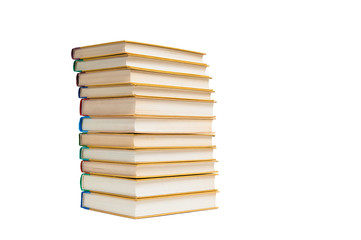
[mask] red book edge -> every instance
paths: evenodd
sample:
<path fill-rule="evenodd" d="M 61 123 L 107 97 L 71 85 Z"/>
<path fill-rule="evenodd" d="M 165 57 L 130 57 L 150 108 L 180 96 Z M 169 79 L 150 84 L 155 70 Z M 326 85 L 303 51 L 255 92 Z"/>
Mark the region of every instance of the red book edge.
<path fill-rule="evenodd" d="M 75 47 L 77 48 L 73 48 L 71 52 L 71 57 L 73 60 L 77 60 L 80 58 L 74 58 L 74 51 L 80 48 L 81 47 Z"/>
<path fill-rule="evenodd" d="M 87 100 L 89 100 L 85 98 L 80 100 L 80 105 L 79 109 L 80 115 L 84 116 L 88 116 L 87 115 L 83 115 L 82 110 L 83 101 Z"/>

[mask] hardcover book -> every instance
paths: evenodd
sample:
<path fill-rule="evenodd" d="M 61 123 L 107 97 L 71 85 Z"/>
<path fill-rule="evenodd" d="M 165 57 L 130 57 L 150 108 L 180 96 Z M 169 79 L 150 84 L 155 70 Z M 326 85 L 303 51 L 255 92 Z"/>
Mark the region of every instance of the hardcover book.
<path fill-rule="evenodd" d="M 85 117 L 81 117 L 79 124 L 79 130 L 82 132 L 108 132 L 131 133 L 202 133 L 212 133 L 212 119 L 208 119 L 186 118 L 169 118 L 149 117 L 145 118 L 135 117 L 102 118 Z"/>
<path fill-rule="evenodd" d="M 85 173 L 106 175 L 133 178 L 146 178 L 155 177 L 176 176 L 183 175 L 202 174 L 211 173 L 215 172 L 214 165 L 216 161 L 214 160 L 207 160 L 205 161 L 181 162 L 173 162 L 163 163 L 159 162 L 155 163 L 132 164 L 126 163 L 113 163 L 97 161 L 81 161 L 81 171 Z"/>
<path fill-rule="evenodd" d="M 139 163 L 174 162 L 179 162 L 200 161 L 215 160 L 213 155 L 213 151 L 214 147 L 190 148 L 183 148 L 155 149 L 127 149 L 95 148 L 81 147 L 79 153 L 80 159 L 85 160 L 91 160 L 104 162 L 127 163 L 131 163 L 135 164 Z"/>
<path fill-rule="evenodd" d="M 98 98 L 119 97 L 136 96 L 161 97 L 189 99 L 193 99 L 210 100 L 213 90 L 207 89 L 189 88 L 181 87 L 177 87 L 162 85 L 143 84 L 135 83 L 126 83 L 128 84 L 113 85 L 109 86 L 109 85 L 82 87 L 79 88 L 79 92 L 78 96 L 81 98 Z"/>
<path fill-rule="evenodd" d="M 113 98 L 91 99 L 82 99 L 80 103 L 80 114 L 90 116 L 102 116 L 107 115 L 113 116 L 136 115 L 152 115 L 175 116 L 194 117 L 192 116 L 201 117 L 213 117 L 213 107 L 214 101 L 212 100 L 177 99 L 156 97 L 132 96 L 134 97 Z"/>
<path fill-rule="evenodd" d="M 207 191 L 195 193 L 175 194 L 176 195 L 157 196 L 145 198 L 138 198 L 136 199 L 123 196 L 101 194 L 92 192 L 82 192 L 81 203 L 81 207 L 85 209 L 111 214 L 118 216 L 126 217 L 136 219 L 182 213 L 204 210 L 216 209 L 216 196 L 217 190 Z"/>
<path fill-rule="evenodd" d="M 130 149 L 149 148 L 185 148 L 204 147 L 208 147 L 212 146 L 212 140 L 213 134 L 200 134 L 196 135 L 186 134 L 137 134 L 115 133 L 92 133 L 79 133 L 79 145 L 83 146 L 92 147 L 120 148 Z"/>
<path fill-rule="evenodd" d="M 140 178 L 136 179 L 132 178 L 116 177 L 110 177 L 110 176 L 82 174 L 80 183 L 81 185 L 81 189 L 85 191 L 97 192 L 107 194 L 112 194 L 126 196 L 135 198 L 142 197 L 148 197 L 162 195 L 177 194 L 191 192 L 207 191 L 215 189 L 214 179 L 216 174 L 190 175 L 165 177 L 145 178 Z"/>
<path fill-rule="evenodd" d="M 162 71 L 151 69 L 146 69 L 130 67 L 128 66 L 114 69 L 98 71 L 86 72 L 81 72 L 76 75 L 77 85 L 81 87 L 82 86 L 88 86 L 109 85 L 131 83 L 151 84 L 158 85 L 174 86 L 183 87 L 205 89 L 209 89 L 209 76 L 201 75 L 190 74 L 170 72 Z"/>
<path fill-rule="evenodd" d="M 81 59 L 98 57 L 116 55 L 127 53 L 130 53 L 146 55 L 175 59 L 186 61 L 199 62 L 201 64 L 204 53 L 188 50 L 152 44 L 129 41 L 123 40 L 125 41 L 120 41 L 100 44 L 85 46 L 81 47 L 73 48 L 71 54 L 73 59 Z"/>
<path fill-rule="evenodd" d="M 203 63 L 199 63 L 179 60 L 164 58 L 154 57 L 146 55 L 142 55 L 129 53 L 124 54 L 111 56 L 77 60 L 74 61 L 74 71 L 80 72 L 84 72 L 97 70 L 112 69 L 122 67 L 131 67 L 151 69 L 163 71 L 178 72 L 190 74 L 205 75 L 205 72 L 208 65 Z"/>

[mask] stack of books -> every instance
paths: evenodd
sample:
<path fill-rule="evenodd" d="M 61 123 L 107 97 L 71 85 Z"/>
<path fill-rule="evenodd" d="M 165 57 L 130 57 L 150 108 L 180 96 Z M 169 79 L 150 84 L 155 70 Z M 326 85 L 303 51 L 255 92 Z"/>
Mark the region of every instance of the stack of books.
<path fill-rule="evenodd" d="M 216 195 L 215 182 L 216 175 L 212 139 L 214 135 L 212 128 L 214 101 L 210 98 L 213 91 L 209 87 L 210 78 L 205 72 L 208 65 L 202 62 L 203 53 L 175 48 L 129 41 L 120 41 L 77 48 L 72 49 L 72 56 L 74 60 L 74 71 L 78 72 L 76 78 L 79 87 L 80 109 L 81 118 L 79 124 L 80 135 L 79 136 L 81 167 L 82 174 L 80 183 L 82 191 L 81 204 L 82 208 L 132 218 L 141 218 L 212 209 L 217 208 L 215 204 Z"/>

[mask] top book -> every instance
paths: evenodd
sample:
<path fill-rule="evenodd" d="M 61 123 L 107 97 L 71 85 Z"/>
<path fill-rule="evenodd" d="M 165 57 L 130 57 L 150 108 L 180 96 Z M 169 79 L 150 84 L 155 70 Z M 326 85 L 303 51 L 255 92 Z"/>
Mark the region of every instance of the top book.
<path fill-rule="evenodd" d="M 157 45 L 137 42 L 129 41 L 116 41 L 118 42 L 113 42 L 93 45 L 81 47 L 73 48 L 71 53 L 73 60 L 92 58 L 99 57 L 112 56 L 120 54 L 129 53 L 144 55 L 152 56 L 171 59 L 202 63 L 202 59 L 205 53 L 198 52 L 176 48 Z"/>

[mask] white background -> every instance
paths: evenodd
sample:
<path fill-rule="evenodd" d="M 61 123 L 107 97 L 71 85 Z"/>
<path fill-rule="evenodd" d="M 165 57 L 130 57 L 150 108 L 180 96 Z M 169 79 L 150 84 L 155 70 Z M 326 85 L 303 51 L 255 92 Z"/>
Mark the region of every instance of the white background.
<path fill-rule="evenodd" d="M 194 1 L 3 1 L 1 8 L 1 162 L 1 239 L 29 238 L 34 239 L 200 239 L 357 239 L 361 239 L 360 146 L 360 118 L 361 10 L 359 1 Z M 74 47 L 125 39 L 183 48 L 207 53 L 206 61 L 210 66 L 208 73 L 213 77 L 212 86 L 216 91 L 214 97 L 217 101 L 215 125 L 219 176 L 216 184 L 220 191 L 217 210 L 138 220 L 133 220 L 80 209 L 78 142 L 78 99 L 70 51 Z"/>

